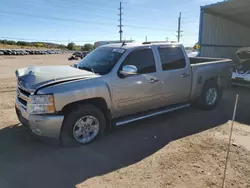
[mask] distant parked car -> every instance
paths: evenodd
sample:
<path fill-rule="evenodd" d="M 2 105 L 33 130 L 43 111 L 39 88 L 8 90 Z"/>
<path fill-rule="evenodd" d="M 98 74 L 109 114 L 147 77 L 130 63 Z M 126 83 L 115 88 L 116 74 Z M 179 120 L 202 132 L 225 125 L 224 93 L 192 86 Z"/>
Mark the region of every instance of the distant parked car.
<path fill-rule="evenodd" d="M 75 52 L 74 51 L 73 56 L 80 57 L 81 58 L 82 57 L 82 53 L 80 52 Z"/>
<path fill-rule="evenodd" d="M 2 51 L 0 51 L 0 55 L 4 55 L 4 52 Z"/>
<path fill-rule="evenodd" d="M 77 59 L 79 58 L 74 55 L 72 55 L 72 56 L 67 59 L 70 60 L 79 60 Z"/>
<path fill-rule="evenodd" d="M 9 50 L 4 50 L 3 53 L 4 51 L 4 55 L 9 55 Z"/>
<path fill-rule="evenodd" d="M 88 55 L 89 51 L 83 51 L 82 54 L 82 60 L 86 55 L 87 57 L 87 53 Z"/>
<path fill-rule="evenodd" d="M 24 51 L 20 51 L 20 55 L 25 55 L 25 52 Z"/>

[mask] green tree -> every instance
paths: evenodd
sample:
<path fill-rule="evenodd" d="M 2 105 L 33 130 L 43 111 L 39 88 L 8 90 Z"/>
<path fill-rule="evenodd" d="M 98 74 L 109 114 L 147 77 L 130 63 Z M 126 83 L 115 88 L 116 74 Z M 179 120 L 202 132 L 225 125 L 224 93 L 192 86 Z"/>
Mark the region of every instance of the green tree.
<path fill-rule="evenodd" d="M 28 46 L 30 44 L 27 42 L 23 41 L 19 41 L 18 40 L 17 45 L 22 46 Z"/>
<path fill-rule="evenodd" d="M 3 44 L 7 44 L 9 42 L 6 40 L 2 40 L 1 43 Z"/>
<path fill-rule="evenodd" d="M 14 41 L 10 40 L 6 42 L 8 43 L 7 44 L 11 45 L 15 45 L 17 43 Z"/>
<path fill-rule="evenodd" d="M 89 43 L 88 43 L 83 46 L 81 48 L 82 51 L 90 51 L 94 49 L 94 45 Z"/>
<path fill-rule="evenodd" d="M 64 44 L 60 44 L 59 43 L 58 48 L 62 49 L 66 49 L 66 46 Z"/>
<path fill-rule="evenodd" d="M 74 50 L 75 48 L 75 43 L 71 42 L 72 43 L 68 43 L 67 48 L 70 50 Z"/>

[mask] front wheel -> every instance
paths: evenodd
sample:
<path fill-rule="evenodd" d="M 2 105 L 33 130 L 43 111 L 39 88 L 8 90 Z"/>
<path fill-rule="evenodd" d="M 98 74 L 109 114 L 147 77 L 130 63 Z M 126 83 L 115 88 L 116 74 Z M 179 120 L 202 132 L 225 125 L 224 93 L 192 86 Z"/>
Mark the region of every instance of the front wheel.
<path fill-rule="evenodd" d="M 206 110 L 211 110 L 215 109 L 218 103 L 220 96 L 220 91 L 218 86 L 216 82 L 212 81 L 210 81 L 206 83 L 203 89 L 202 93 L 197 102 L 199 107 Z"/>
<path fill-rule="evenodd" d="M 75 144 L 71 142 L 73 142 L 81 144 L 87 144 L 92 142 L 103 135 L 105 131 L 106 124 L 106 120 L 101 110 L 96 107 L 92 105 L 82 105 L 84 106 L 79 106 L 68 115 L 65 120 L 63 124 L 63 128 L 61 134 L 61 141 L 62 145 L 71 145 Z"/>

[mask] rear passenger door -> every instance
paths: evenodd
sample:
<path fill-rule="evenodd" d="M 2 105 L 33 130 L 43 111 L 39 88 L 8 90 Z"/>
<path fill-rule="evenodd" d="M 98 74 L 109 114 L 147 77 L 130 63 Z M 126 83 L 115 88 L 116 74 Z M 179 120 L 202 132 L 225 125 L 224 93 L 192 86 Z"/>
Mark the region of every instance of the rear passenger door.
<path fill-rule="evenodd" d="M 159 48 L 158 46 L 158 51 L 161 63 L 162 70 L 160 74 L 160 77 L 163 82 L 163 103 L 164 105 L 168 105 L 187 101 L 189 97 L 191 86 L 191 69 L 189 64 L 187 64 L 185 55 L 184 54 L 181 47 L 169 47 L 160 46 Z"/>

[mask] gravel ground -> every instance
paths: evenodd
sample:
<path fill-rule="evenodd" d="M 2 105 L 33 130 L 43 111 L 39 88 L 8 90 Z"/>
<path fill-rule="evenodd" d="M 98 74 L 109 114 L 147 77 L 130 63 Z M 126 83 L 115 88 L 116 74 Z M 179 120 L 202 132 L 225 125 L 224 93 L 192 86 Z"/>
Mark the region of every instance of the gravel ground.
<path fill-rule="evenodd" d="M 30 135 L 29 131 L 18 123 L 14 110 L 15 82 L 14 71 L 18 68 L 30 65 L 45 65 L 74 64 L 67 60 L 68 54 L 63 55 L 27 56 L 12 56 L 0 57 L 0 99 L 0 188 L 7 188 L 21 187 L 30 188 L 58 187 L 62 188 L 75 187 L 108 187 L 161 187 L 182 188 L 221 187 L 226 152 L 234 100 L 236 94 L 240 93 L 240 98 L 233 135 L 233 143 L 231 147 L 226 182 L 226 187 L 250 188 L 250 118 L 249 114 L 250 98 L 250 89 L 240 88 L 234 88 L 225 91 L 223 98 L 215 111 L 205 111 L 189 108 L 173 113 L 167 114 L 130 124 L 110 132 L 101 140 L 87 146 L 71 148 L 61 148 L 54 144 L 44 142 Z"/>

